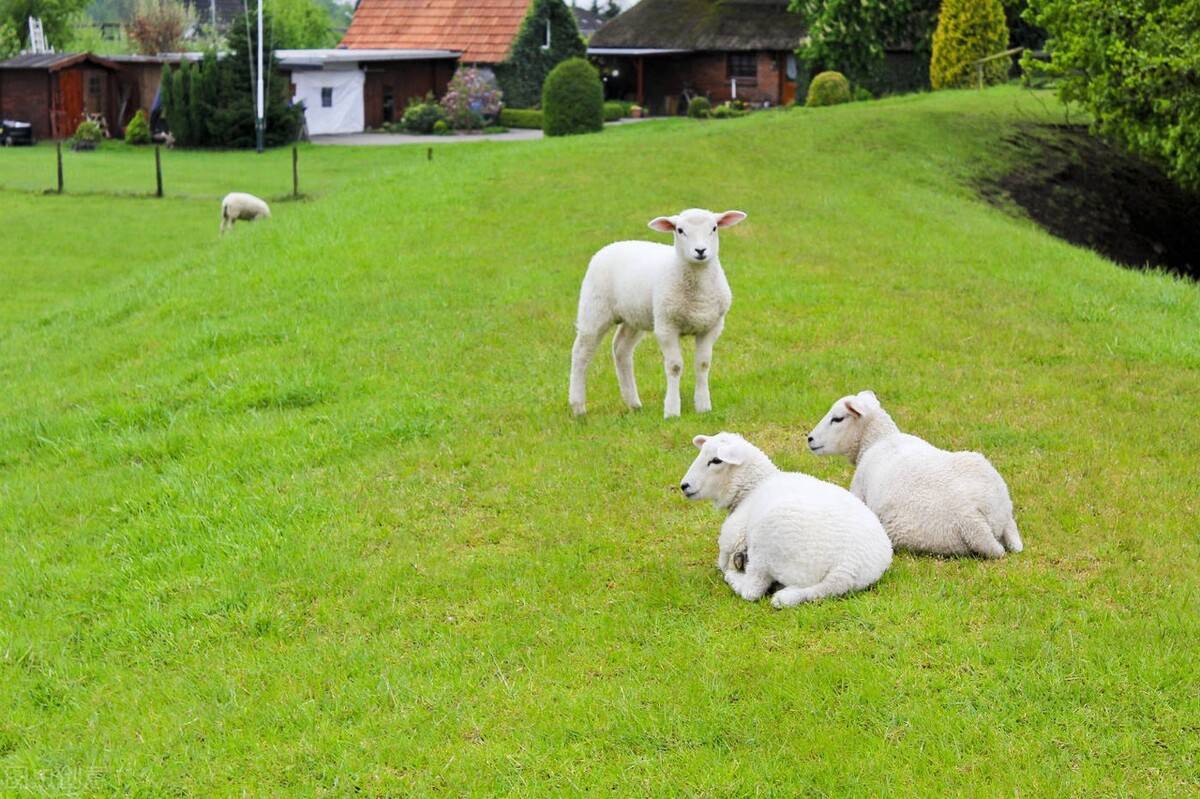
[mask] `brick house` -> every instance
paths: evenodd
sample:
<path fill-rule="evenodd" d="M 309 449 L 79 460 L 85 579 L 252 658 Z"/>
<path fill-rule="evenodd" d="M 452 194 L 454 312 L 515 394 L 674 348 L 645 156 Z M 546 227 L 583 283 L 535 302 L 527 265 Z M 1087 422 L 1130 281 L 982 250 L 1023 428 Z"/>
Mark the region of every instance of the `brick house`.
<path fill-rule="evenodd" d="M 685 96 L 705 95 L 715 104 L 735 98 L 751 103 L 775 105 L 789 103 L 796 97 L 798 72 L 794 54 L 806 30 L 800 16 L 788 11 L 789 0 L 643 0 L 604 25 L 590 39 L 588 53 L 602 64 L 608 97 L 634 100 L 656 114 L 682 113 L 686 108 Z"/>
<path fill-rule="evenodd" d="M 42 53 L 20 55 L 0 63 L 0 117 L 33 123 L 33 136 L 38 139 L 62 139 L 71 136 L 86 113 L 102 114 L 112 132 L 119 131 L 118 82 L 119 66 L 112 61 L 87 53 Z"/>

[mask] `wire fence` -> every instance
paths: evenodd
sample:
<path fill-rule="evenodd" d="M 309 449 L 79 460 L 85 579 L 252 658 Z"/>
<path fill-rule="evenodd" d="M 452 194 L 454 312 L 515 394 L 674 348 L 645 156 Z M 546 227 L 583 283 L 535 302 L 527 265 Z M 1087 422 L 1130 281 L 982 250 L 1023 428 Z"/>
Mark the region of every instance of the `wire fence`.
<path fill-rule="evenodd" d="M 180 151 L 154 147 L 121 147 L 93 152 L 77 152 L 60 142 L 32 147 L 0 149 L 0 189 L 51 194 L 98 195 L 155 199 L 212 199 L 222 197 L 231 190 L 247 191 L 273 200 L 302 199 L 300 148 L 295 147 L 263 153 Z"/>

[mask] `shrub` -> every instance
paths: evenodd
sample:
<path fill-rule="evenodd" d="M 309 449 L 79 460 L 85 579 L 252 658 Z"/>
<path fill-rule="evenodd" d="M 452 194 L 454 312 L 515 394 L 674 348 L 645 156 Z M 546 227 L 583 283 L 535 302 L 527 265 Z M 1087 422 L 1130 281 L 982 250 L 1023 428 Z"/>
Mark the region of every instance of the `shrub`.
<path fill-rule="evenodd" d="M 132 145 L 142 145 L 151 143 L 151 133 L 147 119 L 143 110 L 139 109 L 126 127 L 125 132 L 125 142 Z"/>
<path fill-rule="evenodd" d="M 497 86 L 494 76 L 490 72 L 471 67 L 459 67 L 450 82 L 441 102 L 445 120 L 449 126 L 458 129 L 481 129 L 486 121 L 493 118 L 500 112 L 502 93 Z"/>
<path fill-rule="evenodd" d="M 71 140 L 71 146 L 73 150 L 91 150 L 97 148 L 103 137 L 103 132 L 98 122 L 86 118 L 78 126 Z"/>
<path fill-rule="evenodd" d="M 402 117 L 400 125 L 404 130 L 412 133 L 427 134 L 431 132 L 437 122 L 444 119 L 444 113 L 441 105 L 433 99 L 432 95 L 428 95 L 424 100 L 414 98 L 410 100 Z"/>
<path fill-rule="evenodd" d="M 445 119 L 439 119 L 434 124 L 432 128 L 432 133 L 439 135 L 445 135 L 451 132 L 450 126 Z"/>
<path fill-rule="evenodd" d="M 809 86 L 805 104 L 810 107 L 835 105 L 849 102 L 851 97 L 849 82 L 841 73 L 833 71 L 825 71 L 814 77 Z"/>
<path fill-rule="evenodd" d="M 712 109 L 711 102 L 705 97 L 699 96 L 691 99 L 688 106 L 687 115 L 692 118 L 699 119 L 708 118 L 711 114 Z"/>
<path fill-rule="evenodd" d="M 564 61 L 554 68 L 547 77 L 543 91 L 543 129 L 548 136 L 572 135 L 603 130 L 603 87 L 597 70 L 588 62 L 580 57 Z"/>
<path fill-rule="evenodd" d="M 613 101 L 604 102 L 603 110 L 604 114 L 604 120 L 608 122 L 620 120 L 627 114 L 626 106 L 624 103 Z"/>
<path fill-rule="evenodd" d="M 852 98 L 854 102 L 868 101 L 874 99 L 873 93 L 868 89 L 862 86 L 855 86 L 852 91 Z"/>
<path fill-rule="evenodd" d="M 1002 0 L 944 0 L 933 39 L 930 78 L 933 89 L 970 87 L 978 81 L 977 67 L 971 62 L 1007 50 L 1009 35 Z M 1011 63 L 1006 57 L 983 64 L 983 80 L 985 84 L 1001 83 L 1006 79 Z"/>
<path fill-rule="evenodd" d="M 543 114 L 541 110 L 531 109 L 513 109 L 505 108 L 500 113 L 498 122 L 502 126 L 510 128 L 543 129 Z"/>
<path fill-rule="evenodd" d="M 726 102 L 713 108 L 710 116 L 715 119 L 723 119 L 741 117 L 747 115 L 749 111 L 730 102 Z"/>

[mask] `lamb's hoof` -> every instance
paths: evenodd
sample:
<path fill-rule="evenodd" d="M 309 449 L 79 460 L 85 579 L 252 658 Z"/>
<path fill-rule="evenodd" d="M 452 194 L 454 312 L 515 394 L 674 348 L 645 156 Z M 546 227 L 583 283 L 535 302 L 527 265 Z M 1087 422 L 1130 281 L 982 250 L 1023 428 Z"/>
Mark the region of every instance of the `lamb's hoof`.
<path fill-rule="evenodd" d="M 627 402 L 627 407 L 629 411 L 633 412 L 640 411 L 643 407 L 640 401 L 633 402 Z"/>
<path fill-rule="evenodd" d="M 698 414 L 702 414 L 711 412 L 712 408 L 711 403 L 703 403 L 697 402 L 695 405 L 695 410 Z"/>
<path fill-rule="evenodd" d="M 586 405 L 582 403 L 571 403 L 571 407 L 572 415 L 576 417 L 581 417 L 586 415 Z"/>
<path fill-rule="evenodd" d="M 664 410 L 663 418 L 666 419 L 679 418 L 680 414 L 679 410 Z"/>

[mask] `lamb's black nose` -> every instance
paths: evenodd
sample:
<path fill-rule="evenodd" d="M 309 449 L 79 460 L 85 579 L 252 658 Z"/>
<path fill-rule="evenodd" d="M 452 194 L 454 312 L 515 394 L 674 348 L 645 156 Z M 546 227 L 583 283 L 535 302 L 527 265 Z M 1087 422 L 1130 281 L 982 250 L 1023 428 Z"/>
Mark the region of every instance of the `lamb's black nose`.
<path fill-rule="evenodd" d="M 807 439 L 810 444 L 812 443 L 814 439 L 812 435 L 809 435 Z"/>
<path fill-rule="evenodd" d="M 695 248 L 696 256 L 703 258 L 706 252 L 706 248 Z"/>
<path fill-rule="evenodd" d="M 688 491 L 689 487 L 689 483 L 685 482 L 683 482 L 680 486 L 681 491 L 685 492 L 686 493 Z"/>

